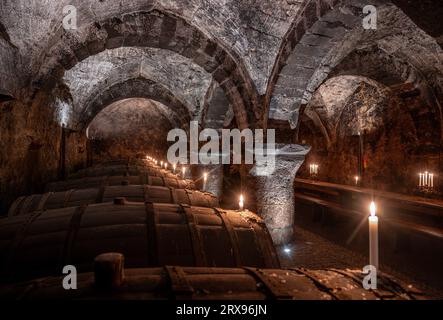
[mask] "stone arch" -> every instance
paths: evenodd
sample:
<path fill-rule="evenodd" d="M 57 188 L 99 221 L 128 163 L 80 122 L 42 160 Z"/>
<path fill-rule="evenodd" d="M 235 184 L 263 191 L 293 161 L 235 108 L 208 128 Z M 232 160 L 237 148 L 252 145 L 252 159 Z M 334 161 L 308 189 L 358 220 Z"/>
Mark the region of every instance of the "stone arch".
<path fill-rule="evenodd" d="M 181 101 L 174 96 L 175 95 L 162 85 L 151 80 L 143 78 L 137 77 L 120 82 L 114 83 L 104 89 L 102 89 L 91 96 L 84 110 L 86 110 L 80 116 L 78 121 L 82 128 L 84 129 L 99 112 L 112 103 L 125 98 L 148 98 L 152 100 L 157 101 L 169 107 L 172 112 L 173 116 L 172 120 L 175 125 L 182 127 L 186 127 L 190 120 L 190 116 L 187 106 Z"/>
<path fill-rule="evenodd" d="M 328 148 L 337 140 L 343 115 L 348 104 L 361 91 L 370 89 L 373 95 L 380 98 L 379 103 L 382 104 L 387 98 L 388 87 L 381 83 L 367 77 L 361 76 L 344 75 L 331 78 L 326 81 L 317 89 L 312 98 L 303 110 L 301 121 L 307 126 L 321 134 L 325 140 L 325 144 Z M 372 110 L 366 110 L 364 116 L 356 114 L 353 132 L 350 135 L 356 135 L 360 132 L 370 129 L 371 126 L 382 125 L 383 120 L 380 113 Z M 373 108 L 378 104 L 374 101 L 370 101 L 371 107 Z"/>
<path fill-rule="evenodd" d="M 285 66 L 287 66 L 290 62 L 291 57 L 296 46 L 301 40 L 307 31 L 323 16 L 331 10 L 340 0 L 304 0 L 299 11 L 293 20 L 280 45 L 278 54 L 273 66 L 270 78 L 269 79 L 264 100 L 264 124 L 266 125 L 269 118 L 279 120 L 283 117 L 275 114 L 275 107 L 273 110 L 271 98 L 274 94 L 274 92 L 279 85 L 278 82 Z"/>
<path fill-rule="evenodd" d="M 85 102 L 93 92 L 98 92 L 112 84 L 132 78 L 142 77 L 161 84 L 172 92 L 180 100 L 187 104 L 190 114 L 194 117 L 200 112 L 204 101 L 205 94 L 211 82 L 211 75 L 189 59 L 167 50 L 152 48 L 121 47 L 116 49 L 107 50 L 86 59 L 65 73 L 63 80 L 70 89 L 74 100 L 74 107 L 80 113 L 85 106 Z"/>
<path fill-rule="evenodd" d="M 269 109 L 268 115 L 270 120 L 288 121 L 291 127 L 295 128 L 298 123 L 300 108 L 310 100 L 313 93 L 323 82 L 334 68 L 357 48 L 380 46 L 391 52 L 393 58 L 397 61 L 391 66 L 399 66 L 404 72 L 406 63 L 414 65 L 416 70 L 429 71 L 431 65 L 438 64 L 438 53 L 441 49 L 432 37 L 428 36 L 422 31 L 400 10 L 395 5 L 379 3 L 377 5 L 379 20 L 376 33 L 363 29 L 361 25 L 362 9 L 363 4 L 350 1 L 343 1 L 342 5 L 329 11 L 311 26 L 306 32 L 301 34 L 281 69 L 275 79 L 275 83 L 268 92 L 267 100 Z M 405 51 L 415 41 L 413 48 L 429 59 L 427 65 L 421 64 L 419 57 L 409 57 Z M 442 74 L 442 70 L 435 68 L 433 74 Z M 414 76 L 421 72 L 413 72 Z"/>
<path fill-rule="evenodd" d="M 50 86 L 61 78 L 65 70 L 69 70 L 76 64 L 90 56 L 106 50 L 124 46 L 153 47 L 170 50 L 191 59 L 211 74 L 225 92 L 234 109 L 239 127 L 247 127 L 249 123 L 254 121 L 257 96 L 256 90 L 245 68 L 234 57 L 232 53 L 227 51 L 222 45 L 209 38 L 200 30 L 183 19 L 168 13 L 153 10 L 148 12 L 137 12 L 124 14 L 82 27 L 75 33 L 64 32 L 59 40 L 51 48 L 48 53 L 49 58 L 40 68 L 36 83 L 37 87 L 46 85 Z"/>

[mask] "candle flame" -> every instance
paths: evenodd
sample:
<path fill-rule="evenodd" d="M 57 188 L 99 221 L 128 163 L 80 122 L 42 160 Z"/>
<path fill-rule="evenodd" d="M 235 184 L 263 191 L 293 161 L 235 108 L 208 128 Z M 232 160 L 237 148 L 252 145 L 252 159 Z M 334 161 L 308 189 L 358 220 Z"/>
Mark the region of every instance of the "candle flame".
<path fill-rule="evenodd" d="M 370 205 L 370 214 L 371 216 L 375 216 L 376 214 L 376 206 L 373 200 Z"/>
<path fill-rule="evenodd" d="M 239 209 L 242 210 L 243 210 L 244 206 L 244 198 L 243 194 L 240 195 L 239 204 Z"/>

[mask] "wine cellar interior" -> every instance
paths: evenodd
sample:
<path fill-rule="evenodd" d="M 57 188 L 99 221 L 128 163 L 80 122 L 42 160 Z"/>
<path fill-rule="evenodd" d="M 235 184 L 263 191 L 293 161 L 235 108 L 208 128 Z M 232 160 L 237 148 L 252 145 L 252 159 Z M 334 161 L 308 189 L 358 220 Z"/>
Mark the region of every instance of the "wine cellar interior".
<path fill-rule="evenodd" d="M 443 299 L 443 23 L 442 1 L 365 0 L 0 0 L 0 300 L 79 299 L 150 300 L 154 299 L 231 300 L 293 299 L 298 300 L 418 300 Z"/>

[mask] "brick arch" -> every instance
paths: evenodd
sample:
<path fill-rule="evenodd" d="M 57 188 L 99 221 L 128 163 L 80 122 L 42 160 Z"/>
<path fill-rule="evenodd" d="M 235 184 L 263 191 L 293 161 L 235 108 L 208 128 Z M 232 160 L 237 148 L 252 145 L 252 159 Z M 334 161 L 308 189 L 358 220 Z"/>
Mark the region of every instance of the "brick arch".
<path fill-rule="evenodd" d="M 65 70 L 69 70 L 76 64 L 90 56 L 106 50 L 124 46 L 153 47 L 170 50 L 191 59 L 213 76 L 225 93 L 233 107 L 239 127 L 247 127 L 255 122 L 258 95 L 251 79 L 240 59 L 221 45 L 208 37 L 196 27 L 179 17 L 168 13 L 153 10 L 148 11 L 129 13 L 81 27 L 76 33 L 64 32 L 61 37 L 48 52 L 48 58 L 41 67 L 35 83 L 37 87 L 51 86 L 60 79 Z"/>
<path fill-rule="evenodd" d="M 138 77 L 124 80 L 110 85 L 106 88 L 101 88 L 94 94 L 92 94 L 83 112 L 79 117 L 79 123 L 84 130 L 97 114 L 106 107 L 114 102 L 128 98 L 146 98 L 157 101 L 168 107 L 171 113 L 170 119 L 173 124 L 180 127 L 186 127 L 190 120 L 190 115 L 187 106 L 181 101 L 174 96 L 175 95 L 162 85 L 146 78 Z"/>

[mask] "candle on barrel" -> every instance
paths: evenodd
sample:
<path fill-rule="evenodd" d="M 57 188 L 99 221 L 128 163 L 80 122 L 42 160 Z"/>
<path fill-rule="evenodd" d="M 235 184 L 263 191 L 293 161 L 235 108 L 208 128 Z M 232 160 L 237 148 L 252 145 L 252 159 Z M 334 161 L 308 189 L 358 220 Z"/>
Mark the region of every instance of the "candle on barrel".
<path fill-rule="evenodd" d="M 206 186 L 208 174 L 207 172 L 204 172 L 203 177 L 203 190 L 206 191 Z"/>
<path fill-rule="evenodd" d="M 243 194 L 240 195 L 239 204 L 239 209 L 241 212 L 244 208 L 244 199 Z"/>
<path fill-rule="evenodd" d="M 370 205 L 369 228 L 369 259 L 370 265 L 374 266 L 378 271 L 379 262 L 378 241 L 378 218 L 376 215 L 376 206 L 374 202 L 372 201 Z"/>

